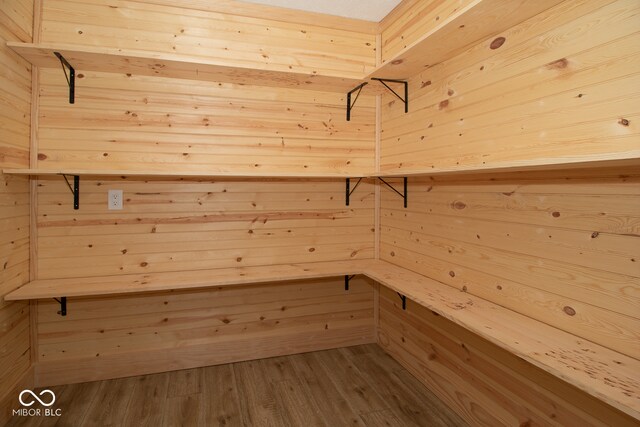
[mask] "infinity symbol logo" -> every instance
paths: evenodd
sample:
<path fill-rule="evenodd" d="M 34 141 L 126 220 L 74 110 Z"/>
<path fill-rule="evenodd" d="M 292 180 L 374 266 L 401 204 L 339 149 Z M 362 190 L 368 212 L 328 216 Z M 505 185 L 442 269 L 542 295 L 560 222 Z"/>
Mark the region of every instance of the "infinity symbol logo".
<path fill-rule="evenodd" d="M 55 395 L 52 391 L 47 389 L 40 392 L 39 396 L 43 397 L 43 395 L 48 394 L 51 396 L 51 403 L 46 403 L 36 395 L 32 390 L 26 389 L 21 392 L 19 396 L 19 400 L 22 405 L 28 407 L 32 405 L 37 401 L 42 405 L 48 407 L 54 404 L 56 399 Z M 26 401 L 22 398 L 27 395 Z M 31 395 L 31 400 L 28 395 Z"/>

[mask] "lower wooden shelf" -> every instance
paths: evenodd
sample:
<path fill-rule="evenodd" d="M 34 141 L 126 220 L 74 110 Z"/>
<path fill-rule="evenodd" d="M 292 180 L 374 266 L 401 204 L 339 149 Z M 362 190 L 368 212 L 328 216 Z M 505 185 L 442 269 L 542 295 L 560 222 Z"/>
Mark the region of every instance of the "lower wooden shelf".
<path fill-rule="evenodd" d="M 349 261 L 321 262 L 313 263 L 285 264 L 265 266 L 225 268 L 218 269 L 111 276 L 64 279 L 46 279 L 32 281 L 5 296 L 5 300 L 22 300 L 67 297 L 80 297 L 149 292 L 188 290 L 211 287 L 216 287 L 319 278 L 356 274 L 363 274 L 368 262 L 363 260 Z"/>
<path fill-rule="evenodd" d="M 226 171 L 222 170 L 196 171 L 127 170 L 109 169 L 45 169 L 41 168 L 3 169 L 2 173 L 12 175 L 43 176 L 53 176 L 57 175 L 103 177 L 112 176 L 123 176 L 135 178 L 150 178 L 154 177 L 171 179 L 190 178 L 202 178 L 275 179 L 279 178 L 288 179 L 328 179 L 351 178 L 382 178 L 422 176 L 499 173 L 538 171 L 559 171 L 563 170 L 640 167 L 640 149 L 633 153 L 626 153 L 618 158 L 602 158 L 596 155 L 591 158 L 577 157 L 573 159 L 564 158 L 548 159 L 542 165 L 539 160 L 506 162 L 501 164 L 441 167 L 424 167 L 413 169 L 407 166 L 382 165 L 381 172 L 366 171 L 349 172 L 345 171 L 327 172 L 300 172 Z"/>
<path fill-rule="evenodd" d="M 407 310 L 411 311 L 411 304 L 419 304 L 459 325 L 633 417 L 640 420 L 640 361 L 480 298 L 474 296 L 407 269 L 380 260 L 353 260 L 234 268 L 84 278 L 35 280 L 6 295 L 5 301 L 64 297 L 81 297 L 149 292 L 185 290 L 212 287 L 230 286 L 361 274 L 397 292 L 404 302 L 408 300 Z M 404 307 L 399 298 L 399 310 Z"/>

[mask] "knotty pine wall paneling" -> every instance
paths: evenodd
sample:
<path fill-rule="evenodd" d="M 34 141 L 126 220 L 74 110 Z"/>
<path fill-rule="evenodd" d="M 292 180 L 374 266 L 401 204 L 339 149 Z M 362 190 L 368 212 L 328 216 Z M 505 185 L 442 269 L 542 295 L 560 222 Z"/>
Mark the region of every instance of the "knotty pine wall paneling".
<path fill-rule="evenodd" d="M 344 179 L 144 179 L 122 178 L 81 178 L 80 210 L 73 211 L 67 186 L 58 176 L 39 180 L 37 265 L 40 278 L 80 277 L 367 258 L 374 258 L 374 183 L 363 181 L 345 207 Z M 373 170 L 375 146 L 375 96 L 361 96 L 350 123 L 345 120 L 346 95 L 305 89 L 288 89 L 77 70 L 76 104 L 68 105 L 66 82 L 59 70 L 41 70 L 38 167 L 236 173 L 362 174 Z M 41 301 L 38 310 L 36 381 L 43 385 L 125 376 L 375 341 L 372 284 L 362 281 L 345 293 L 343 279 L 326 280 L 130 297 L 70 299 L 67 318 L 58 317 L 53 305 Z M 47 0 L 43 9 L 43 41 L 60 42 L 214 57 L 236 64 L 276 70 L 294 63 L 292 71 L 361 73 L 375 62 L 375 35 L 322 26 L 281 22 L 200 9 L 192 2 L 185 8 L 130 1 L 84 2 Z M 123 189 L 124 210 L 107 211 L 107 190 Z"/>
<path fill-rule="evenodd" d="M 0 168 L 29 167 L 31 88 L 31 65 L 4 46 L 6 41 L 32 42 L 33 1 L 4 1 L 0 10 L 0 62 L 2 66 L 0 73 Z M 15 289 L 29 280 L 29 182 L 27 178 L 4 175 L 0 171 L 0 298 Z M 6 302 L 0 299 L 0 424 L 4 423 L 17 399 L 17 390 L 30 382 L 30 315 L 28 302 Z"/>
<path fill-rule="evenodd" d="M 363 96 L 358 101 L 358 110 L 349 123 L 345 121 L 346 94 L 154 78 L 132 75 L 78 71 L 76 105 L 65 105 L 66 83 L 58 70 L 45 70 L 42 77 L 41 135 L 38 168 L 85 166 L 90 163 L 96 167 L 162 170 L 166 168 L 214 172 L 287 172 L 316 174 L 337 172 L 357 174 L 372 171 L 374 162 L 375 96 Z M 375 34 L 331 28 L 325 18 L 317 20 L 322 26 L 279 21 L 280 9 L 273 9 L 274 19 L 262 19 L 211 11 L 209 5 L 200 10 L 191 2 L 185 8 L 131 1 L 52 1 L 44 3 L 42 42 L 58 42 L 195 56 L 222 61 L 230 65 L 315 74 L 340 72 L 346 75 L 361 75 L 375 65 Z"/>
<path fill-rule="evenodd" d="M 409 177 L 409 207 L 404 210 L 396 194 L 382 190 L 380 258 L 418 272 L 449 285 L 630 356 L 640 358 L 640 272 L 638 242 L 640 218 L 640 177 L 634 167 L 602 168 L 568 171 Z M 640 147 L 636 124 L 638 75 L 638 2 L 621 0 L 588 2 L 568 1 L 478 45 L 409 79 L 411 102 L 408 115 L 389 95 L 382 96 L 381 171 L 400 174 L 433 169 L 467 170 L 637 157 Z M 382 290 L 380 300 L 379 343 L 471 423 L 478 425 L 635 425 L 636 421 L 543 373 L 412 303 L 404 313 L 395 294 Z M 429 6 L 425 1 L 404 8 L 404 20 L 420 27 L 416 5 Z M 386 23 L 382 46 L 400 43 L 389 36 L 393 23 Z"/>
<path fill-rule="evenodd" d="M 81 180 L 81 209 L 72 210 L 71 197 L 64 181 L 57 178 L 40 180 L 38 263 L 40 278 L 61 278 L 264 265 L 287 263 L 373 258 L 373 213 L 374 207 L 373 184 L 363 182 L 352 196 L 349 207 L 345 206 L 344 180 L 186 180 L 172 181 L 127 179 Z M 106 205 L 108 189 L 123 189 L 124 205 L 123 211 L 108 211 Z"/>
<path fill-rule="evenodd" d="M 81 210 L 71 209 L 68 190 L 58 178 L 40 180 L 38 227 L 38 269 L 41 277 L 78 277 L 264 265 L 287 263 L 372 258 L 374 249 L 373 211 L 374 205 L 373 183 L 362 183 L 347 208 L 344 199 L 344 180 L 256 180 L 252 181 L 220 180 L 143 181 L 126 179 L 82 180 Z M 38 384 L 47 385 L 107 378 L 217 363 L 375 341 L 373 314 L 373 291 L 370 283 L 364 282 L 346 293 L 341 278 L 283 285 L 273 284 L 236 290 L 229 288 L 202 292 L 182 292 L 153 296 L 83 299 L 70 299 L 66 319 L 58 316 L 54 305 L 41 301 L 38 306 L 38 360 L 36 371 Z M 106 212 L 107 189 L 123 189 L 124 210 Z M 141 308 L 146 302 L 155 309 L 151 314 Z M 247 352 L 249 342 L 256 342 L 252 351 Z M 254 303 L 254 294 L 264 299 Z"/>
<path fill-rule="evenodd" d="M 640 153 L 638 130 L 637 89 L 640 85 L 638 45 L 639 3 L 633 0 L 598 0 L 588 2 L 566 1 L 504 32 L 479 43 L 462 54 L 435 65 L 409 79 L 410 111 L 405 115 L 400 105 L 389 95 L 384 97 L 382 116 L 381 171 L 391 173 L 445 169 L 449 170 L 486 169 L 583 161 L 637 158 Z"/>
<path fill-rule="evenodd" d="M 380 318 L 378 344 L 390 354 L 472 426 L 531 426 L 535 425 L 556 426 L 637 426 L 637 421 L 550 374 L 537 368 L 521 359 L 408 299 L 406 311 L 401 309 L 401 302 L 396 293 L 381 286 L 380 299 Z"/>
<path fill-rule="evenodd" d="M 56 315 L 56 305 L 47 302 L 38 304 L 39 362 L 36 366 L 36 375 L 39 383 L 48 385 L 79 382 L 188 368 L 375 342 L 372 284 L 362 278 L 353 278 L 349 291 L 344 291 L 344 281 L 340 279 L 315 280 L 302 282 L 283 282 L 266 285 L 214 288 L 193 292 L 173 292 L 121 297 L 70 299 L 67 319 Z"/>
<path fill-rule="evenodd" d="M 321 174 L 326 173 L 363 174 L 373 169 L 375 114 L 375 97 L 362 96 L 350 122 L 345 121 L 345 95 L 336 93 L 269 88 L 108 73 L 78 72 L 75 105 L 67 104 L 68 89 L 59 69 L 42 69 L 41 76 L 40 133 L 38 159 L 38 168 L 86 168 L 105 169 L 195 171 L 214 174 L 223 172 Z"/>
<path fill-rule="evenodd" d="M 408 209 L 402 209 L 391 195 L 383 194 L 381 258 L 424 274 L 437 280 L 531 317 L 588 340 L 636 358 L 640 357 L 640 274 L 638 238 L 640 227 L 640 177 L 635 170 L 603 170 L 598 172 L 589 171 L 566 177 L 544 173 L 529 175 L 490 175 L 454 181 L 423 179 L 410 179 L 409 190 L 412 203 Z"/>
<path fill-rule="evenodd" d="M 259 18 L 252 16 L 242 16 L 242 10 L 253 6 L 241 3 L 235 11 L 222 12 L 223 5 L 216 8 L 215 2 L 202 2 L 202 6 L 190 1 L 180 2 L 158 2 L 117 0 L 113 1 L 95 0 L 46 0 L 43 12 L 43 42 L 56 42 L 105 47 L 123 48 L 158 53 L 172 53 L 220 61 L 232 66 L 313 74 L 329 73 L 345 77 L 360 78 L 375 67 L 375 34 L 364 30 L 359 20 L 353 26 L 344 24 L 345 19 L 321 17 L 309 24 L 308 14 L 302 13 L 298 22 L 294 12 L 272 7 Z M 342 23 L 342 29 L 338 29 L 331 22 Z"/>

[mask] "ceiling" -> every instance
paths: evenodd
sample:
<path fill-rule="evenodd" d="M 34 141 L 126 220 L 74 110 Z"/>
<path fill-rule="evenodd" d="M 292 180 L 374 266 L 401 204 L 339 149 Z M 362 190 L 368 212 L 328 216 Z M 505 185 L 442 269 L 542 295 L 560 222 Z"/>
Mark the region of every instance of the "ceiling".
<path fill-rule="evenodd" d="M 401 0 L 243 0 L 247 2 L 262 4 L 300 10 L 327 14 L 369 21 L 378 22 L 382 20 L 393 8 L 399 4 Z"/>

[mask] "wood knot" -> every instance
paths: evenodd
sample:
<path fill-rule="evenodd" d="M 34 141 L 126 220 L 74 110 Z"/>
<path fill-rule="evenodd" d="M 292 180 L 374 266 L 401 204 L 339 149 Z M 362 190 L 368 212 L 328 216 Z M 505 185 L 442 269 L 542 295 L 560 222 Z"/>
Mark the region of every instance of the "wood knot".
<path fill-rule="evenodd" d="M 422 88 L 429 86 L 432 84 L 431 80 L 424 82 L 422 82 L 421 87 Z"/>
<path fill-rule="evenodd" d="M 490 49 L 494 50 L 499 48 L 505 43 L 506 39 L 505 37 L 498 37 L 492 41 L 490 45 Z"/>
<path fill-rule="evenodd" d="M 546 68 L 552 70 L 558 70 L 567 68 L 568 64 L 568 60 L 566 58 L 562 58 L 555 61 L 551 62 L 546 65 Z"/>
<path fill-rule="evenodd" d="M 574 316 L 576 314 L 576 310 L 569 306 L 565 306 L 563 309 L 563 310 L 566 314 L 570 316 Z"/>
<path fill-rule="evenodd" d="M 315 250 L 315 248 L 309 248 L 308 251 L 310 252 L 314 252 Z"/>
<path fill-rule="evenodd" d="M 393 258 L 395 256 L 395 252 L 393 251 L 391 251 L 390 254 Z"/>
<path fill-rule="evenodd" d="M 464 202 L 460 201 L 454 201 L 451 205 L 452 208 L 457 210 L 461 210 L 466 208 L 466 204 Z"/>
<path fill-rule="evenodd" d="M 629 126 L 630 123 L 628 119 L 622 118 L 617 122 L 620 124 L 625 127 Z"/>
<path fill-rule="evenodd" d="M 455 277 L 455 275 L 456 275 L 454 271 L 449 271 L 450 278 L 451 277 Z"/>
<path fill-rule="evenodd" d="M 39 153 L 37 157 L 39 161 L 40 160 L 46 160 L 47 158 L 47 156 L 45 154 L 41 153 Z"/>
<path fill-rule="evenodd" d="M 390 63 L 393 65 L 398 65 L 403 63 L 403 60 L 401 59 L 397 59 L 393 61 Z"/>
<path fill-rule="evenodd" d="M 449 106 L 449 100 L 444 100 L 439 103 L 439 109 L 441 110 Z"/>
<path fill-rule="evenodd" d="M 556 211 L 555 211 L 551 213 L 553 214 L 551 215 L 555 218 L 561 217 L 559 216 L 561 215 L 560 212 Z"/>
<path fill-rule="evenodd" d="M 599 236 L 599 232 L 595 231 L 597 232 L 593 232 L 591 235 L 591 238 L 597 238 Z"/>
<path fill-rule="evenodd" d="M 141 268 L 142 267 L 144 267 L 148 266 L 148 263 L 147 262 L 144 262 L 140 263 Z"/>

